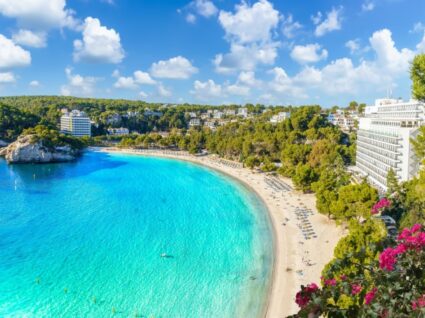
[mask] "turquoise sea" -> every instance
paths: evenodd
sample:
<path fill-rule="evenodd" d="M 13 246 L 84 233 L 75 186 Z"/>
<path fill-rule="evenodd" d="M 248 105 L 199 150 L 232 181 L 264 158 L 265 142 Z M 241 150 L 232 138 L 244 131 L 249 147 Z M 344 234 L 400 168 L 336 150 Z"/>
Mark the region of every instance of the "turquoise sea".
<path fill-rule="evenodd" d="M 0 159 L 0 317 L 185 317 L 244 317 L 261 317 L 271 278 L 273 250 L 270 226 L 264 206 L 253 193 L 237 182 L 215 171 L 189 163 L 175 160 L 95 152 L 87 152 L 78 162 L 63 164 L 35 165 L 8 165 Z"/>

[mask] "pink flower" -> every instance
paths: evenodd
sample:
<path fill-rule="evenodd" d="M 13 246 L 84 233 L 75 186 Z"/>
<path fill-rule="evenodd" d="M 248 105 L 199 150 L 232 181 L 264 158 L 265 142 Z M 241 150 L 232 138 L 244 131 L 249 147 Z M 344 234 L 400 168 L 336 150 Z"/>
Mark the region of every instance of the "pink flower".
<path fill-rule="evenodd" d="M 319 287 L 314 283 L 312 283 L 308 285 L 299 292 L 296 295 L 296 297 L 295 301 L 299 306 L 301 308 L 305 307 L 308 304 L 311 299 L 311 295 L 319 289 Z"/>
<path fill-rule="evenodd" d="M 377 288 L 373 288 L 372 290 L 368 292 L 365 296 L 365 304 L 368 305 L 370 304 L 375 297 L 376 291 L 377 293 Z"/>
<path fill-rule="evenodd" d="M 307 289 L 310 291 L 314 292 L 318 290 L 319 288 L 317 284 L 313 283 L 312 283 L 308 285 L 307 284 Z"/>
<path fill-rule="evenodd" d="M 324 284 L 328 286 L 335 286 L 337 282 L 336 283 L 336 279 L 332 278 L 333 279 L 328 279 L 324 281 Z"/>
<path fill-rule="evenodd" d="M 345 281 L 347 277 L 345 276 L 347 275 L 341 275 L 340 277 L 341 281 Z"/>
<path fill-rule="evenodd" d="M 402 242 L 403 242 L 407 250 L 408 249 L 414 249 L 419 250 L 425 247 L 425 232 L 421 231 L 422 227 L 420 224 L 416 224 L 410 229 L 405 228 L 398 237 L 397 239 Z"/>
<path fill-rule="evenodd" d="M 419 298 L 418 298 L 417 302 L 419 307 L 425 307 L 425 295 L 423 295 Z"/>
<path fill-rule="evenodd" d="M 356 295 L 360 293 L 362 289 L 361 285 L 355 284 L 353 284 L 351 285 L 352 289 L 352 295 Z"/>
<path fill-rule="evenodd" d="M 412 301 L 411 307 L 412 305 L 412 309 L 414 312 L 417 308 L 417 304 L 416 301 Z"/>
<path fill-rule="evenodd" d="M 423 295 L 416 300 L 417 301 L 412 301 L 412 310 L 414 311 L 420 308 L 421 308 L 425 307 L 425 295 Z"/>
<path fill-rule="evenodd" d="M 390 271 L 394 270 L 394 266 L 396 262 L 396 258 L 397 254 L 395 253 L 393 248 L 389 247 L 388 247 L 380 254 L 379 261 L 379 265 L 381 269 L 386 269 L 384 270 Z"/>
<path fill-rule="evenodd" d="M 416 224 L 412 226 L 411 231 L 413 233 L 415 233 L 421 230 L 422 226 L 421 224 Z"/>
<path fill-rule="evenodd" d="M 376 214 L 380 213 L 384 209 L 391 206 L 391 201 L 386 198 L 383 198 L 377 202 L 372 208 L 371 210 L 371 214 Z"/>
<path fill-rule="evenodd" d="M 303 295 L 302 292 L 298 292 L 296 295 L 296 297 L 295 301 L 300 308 L 302 308 L 306 306 L 310 300 L 310 297 L 306 295 Z"/>
<path fill-rule="evenodd" d="M 395 250 L 393 250 L 395 254 L 400 255 L 398 254 L 403 254 L 407 249 L 405 245 L 404 244 L 400 244 L 395 248 L 393 249 Z"/>
<path fill-rule="evenodd" d="M 404 228 L 406 229 L 403 229 L 401 233 L 398 235 L 397 239 L 400 240 L 404 240 L 408 238 L 409 236 L 410 238 L 411 233 L 409 229 L 408 228 Z"/>

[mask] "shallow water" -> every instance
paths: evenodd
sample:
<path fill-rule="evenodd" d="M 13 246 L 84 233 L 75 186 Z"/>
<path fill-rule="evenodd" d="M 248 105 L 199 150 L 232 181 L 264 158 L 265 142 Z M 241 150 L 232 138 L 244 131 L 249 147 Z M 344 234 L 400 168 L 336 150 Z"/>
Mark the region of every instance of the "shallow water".
<path fill-rule="evenodd" d="M 66 164 L 32 165 L 9 165 L 0 160 L 0 317 L 156 317 L 259 317 L 264 307 L 272 268 L 272 241 L 270 228 L 265 209 L 257 197 L 240 184 L 217 172 L 192 164 L 174 160 L 92 152 L 88 152 L 78 162 Z"/>

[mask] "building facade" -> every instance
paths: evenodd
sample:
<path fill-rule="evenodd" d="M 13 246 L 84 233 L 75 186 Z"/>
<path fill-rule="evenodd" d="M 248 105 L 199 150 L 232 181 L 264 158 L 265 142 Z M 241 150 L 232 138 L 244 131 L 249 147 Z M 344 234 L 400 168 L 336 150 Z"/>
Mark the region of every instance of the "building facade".
<path fill-rule="evenodd" d="M 201 126 L 201 120 L 198 118 L 192 118 L 189 122 L 189 127 L 197 127 Z"/>
<path fill-rule="evenodd" d="M 109 135 L 113 135 L 118 136 L 128 135 L 129 133 L 129 129 L 121 127 L 122 128 L 108 128 L 107 130 Z"/>
<path fill-rule="evenodd" d="M 362 175 L 367 176 L 368 180 L 382 192 L 387 191 L 387 184 L 386 180 L 388 172 L 392 169 L 395 173 L 399 181 L 406 181 L 414 177 L 417 173 L 419 169 L 419 162 L 416 157 L 410 140 L 416 137 L 419 131 L 419 127 L 425 123 L 425 104 L 414 100 L 406 102 L 395 99 L 377 99 L 374 106 L 367 106 L 365 110 L 365 116 L 359 119 L 359 127 L 357 135 L 357 145 L 356 166 Z"/>
<path fill-rule="evenodd" d="M 67 134 L 71 135 L 76 137 L 91 136 L 91 125 L 90 118 L 82 111 L 74 110 L 70 112 L 64 110 L 61 120 L 61 132 Z"/>
<path fill-rule="evenodd" d="M 282 122 L 291 116 L 289 112 L 280 112 L 277 114 L 272 116 L 270 120 L 270 122 L 275 124 L 278 123 Z"/>
<path fill-rule="evenodd" d="M 346 132 L 348 132 L 352 131 L 356 129 L 356 121 L 357 121 L 359 117 L 357 113 L 350 111 L 352 112 L 345 112 L 341 110 L 338 110 L 334 113 L 332 113 L 328 115 L 328 121 L 335 126 L 337 126 L 342 130 Z"/>

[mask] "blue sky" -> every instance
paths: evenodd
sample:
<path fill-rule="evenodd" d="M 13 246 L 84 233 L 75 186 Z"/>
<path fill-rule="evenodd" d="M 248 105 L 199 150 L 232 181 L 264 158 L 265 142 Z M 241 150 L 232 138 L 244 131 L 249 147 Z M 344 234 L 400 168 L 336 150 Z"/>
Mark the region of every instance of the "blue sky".
<path fill-rule="evenodd" d="M 410 98 L 409 64 L 414 55 L 425 51 L 425 0 L 360 0 L 346 1 L 316 0 L 259 0 L 255 1 L 197 0 L 153 1 L 137 0 L 0 0 L 0 95 L 63 95 L 139 99 L 147 101 L 205 103 L 255 103 L 287 105 L 318 104 L 327 107 L 334 105 L 345 106 L 351 100 L 370 103 L 391 91 L 394 97 Z"/>

